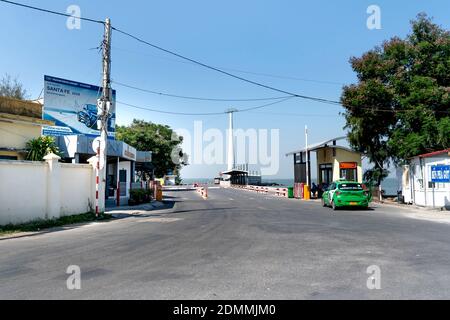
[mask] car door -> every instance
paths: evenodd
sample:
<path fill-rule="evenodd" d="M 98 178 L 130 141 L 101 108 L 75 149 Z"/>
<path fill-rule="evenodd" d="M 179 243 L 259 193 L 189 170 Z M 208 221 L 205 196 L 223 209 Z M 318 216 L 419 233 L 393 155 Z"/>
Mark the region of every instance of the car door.
<path fill-rule="evenodd" d="M 322 196 L 324 203 L 324 204 L 329 205 L 328 196 L 328 189 L 327 189 L 323 192 Z"/>
<path fill-rule="evenodd" d="M 332 200 L 333 202 L 333 197 L 336 190 L 336 183 L 332 183 L 329 188 L 328 194 L 329 198 L 329 203 L 331 204 Z"/>

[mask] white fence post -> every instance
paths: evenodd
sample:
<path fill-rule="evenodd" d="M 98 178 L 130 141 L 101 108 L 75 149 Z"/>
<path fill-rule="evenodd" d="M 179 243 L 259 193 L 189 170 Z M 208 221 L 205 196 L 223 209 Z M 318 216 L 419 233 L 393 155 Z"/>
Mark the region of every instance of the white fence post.
<path fill-rule="evenodd" d="M 58 161 L 62 158 L 53 153 L 51 153 L 43 157 L 48 166 L 47 192 L 47 219 L 60 218 L 61 206 L 61 189 L 60 185 L 61 181 L 60 174 L 60 165 Z"/>
<path fill-rule="evenodd" d="M 92 207 L 93 212 L 95 213 L 95 207 L 97 202 L 96 199 L 96 182 L 97 164 L 98 160 L 97 156 L 94 156 L 90 158 L 86 161 L 92 166 L 92 171 L 90 183 L 91 191 L 91 199 L 93 200 Z M 103 197 L 105 197 L 105 194 L 103 194 Z M 98 196 L 102 196 L 101 194 Z"/>

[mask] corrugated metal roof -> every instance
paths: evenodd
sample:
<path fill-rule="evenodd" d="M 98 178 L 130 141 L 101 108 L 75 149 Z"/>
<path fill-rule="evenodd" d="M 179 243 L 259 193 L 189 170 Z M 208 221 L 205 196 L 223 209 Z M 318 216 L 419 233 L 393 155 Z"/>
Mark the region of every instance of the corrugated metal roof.
<path fill-rule="evenodd" d="M 422 154 L 415 157 L 423 158 L 430 157 L 431 157 L 447 153 L 450 155 L 450 149 L 443 149 L 445 150 L 436 151 L 424 154 Z M 415 158 L 414 156 L 413 158 Z"/>
<path fill-rule="evenodd" d="M 346 136 L 342 136 L 342 137 L 333 138 L 322 142 L 309 145 L 307 149 L 309 151 L 314 151 L 328 145 L 334 141 L 338 141 L 343 140 L 347 138 Z M 305 148 L 295 151 L 290 152 L 285 155 L 287 156 L 299 153 L 306 152 L 306 146 Z M 339 148 L 351 150 L 350 149 L 343 147 L 341 147 Z"/>

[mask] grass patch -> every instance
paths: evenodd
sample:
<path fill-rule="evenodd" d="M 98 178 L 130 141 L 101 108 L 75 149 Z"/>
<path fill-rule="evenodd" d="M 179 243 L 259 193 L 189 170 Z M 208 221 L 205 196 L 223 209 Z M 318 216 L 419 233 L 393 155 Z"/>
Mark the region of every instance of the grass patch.
<path fill-rule="evenodd" d="M 110 220 L 113 216 L 106 214 L 99 214 L 99 217 L 97 219 L 94 213 L 86 213 L 78 215 L 66 216 L 60 218 L 54 219 L 45 220 L 41 219 L 32 221 L 27 223 L 19 224 L 12 224 L 0 226 L 0 236 L 4 236 L 10 234 L 21 232 L 30 232 L 39 231 L 45 229 L 80 223 L 95 221 L 103 221 Z"/>

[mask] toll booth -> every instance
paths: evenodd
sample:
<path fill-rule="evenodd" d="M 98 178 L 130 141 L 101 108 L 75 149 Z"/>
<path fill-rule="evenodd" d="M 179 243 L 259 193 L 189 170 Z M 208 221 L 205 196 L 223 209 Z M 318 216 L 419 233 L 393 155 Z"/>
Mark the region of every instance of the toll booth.
<path fill-rule="evenodd" d="M 326 141 L 311 145 L 302 149 L 288 153 L 286 156 L 293 156 L 294 164 L 294 183 L 306 183 L 307 165 L 310 184 L 312 180 L 311 177 L 312 172 L 311 167 L 311 155 L 315 156 L 317 168 L 313 169 L 317 174 L 317 184 L 320 186 L 326 186 L 333 182 L 340 179 L 344 179 L 357 182 L 362 183 L 362 154 L 342 145 L 337 144 L 338 141 L 346 140 L 346 137 L 338 137 Z"/>
<path fill-rule="evenodd" d="M 244 170 L 237 169 L 233 169 L 228 171 L 222 172 L 222 174 L 227 176 L 230 178 L 228 179 L 227 179 L 231 185 L 247 185 L 248 183 L 248 171 Z"/>

